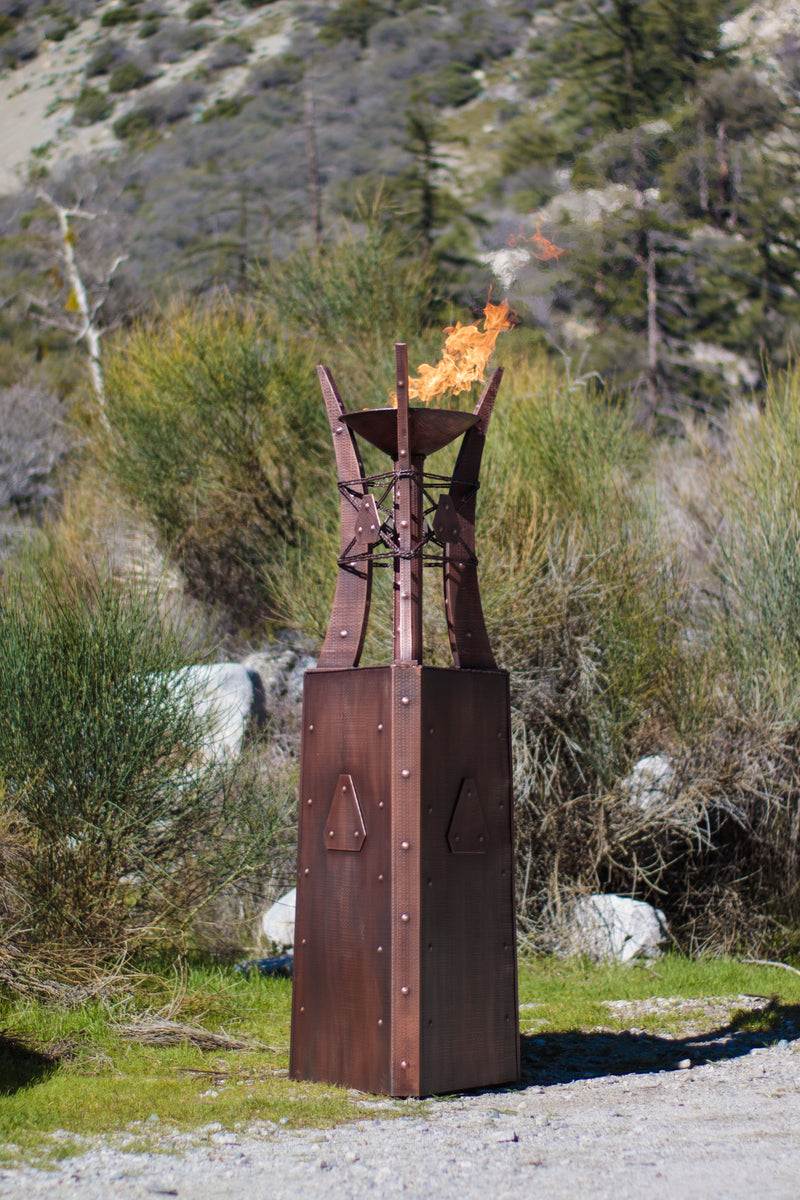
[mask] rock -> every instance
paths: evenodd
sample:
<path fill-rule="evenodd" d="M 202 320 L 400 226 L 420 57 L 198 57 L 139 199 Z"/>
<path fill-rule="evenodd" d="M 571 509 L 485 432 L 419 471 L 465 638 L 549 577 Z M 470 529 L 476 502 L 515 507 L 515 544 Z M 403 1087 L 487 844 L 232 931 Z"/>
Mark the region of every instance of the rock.
<path fill-rule="evenodd" d="M 298 707 L 302 699 L 302 688 L 305 671 L 316 666 L 316 661 L 308 644 L 298 635 L 290 631 L 282 631 L 274 643 L 261 650 L 251 652 L 243 661 L 243 665 L 258 676 L 263 686 L 265 710 L 268 716 L 272 716 L 282 702 Z"/>
<path fill-rule="evenodd" d="M 292 947 L 294 942 L 296 893 L 296 889 L 293 888 L 273 904 L 264 914 L 261 921 L 261 927 L 263 935 L 268 941 L 279 947 Z"/>
<path fill-rule="evenodd" d="M 257 675 L 242 664 L 222 663 L 192 666 L 170 673 L 174 693 L 180 696 L 189 695 L 197 717 L 208 724 L 201 752 L 202 759 L 209 763 L 223 763 L 232 761 L 240 754 L 246 731 L 252 721 L 261 722 L 264 714 L 263 688 Z"/>
<path fill-rule="evenodd" d="M 670 761 L 666 756 L 657 754 L 644 757 L 635 764 L 627 777 L 622 781 L 621 790 L 631 803 L 645 811 L 662 808 L 669 802 L 674 770 Z"/>
<path fill-rule="evenodd" d="M 569 906 L 559 941 L 559 952 L 566 956 L 583 954 L 594 962 L 630 963 L 637 959 L 651 959 L 659 956 L 667 936 L 666 918 L 663 913 L 644 902 L 612 894 L 591 896 L 578 899 Z"/>

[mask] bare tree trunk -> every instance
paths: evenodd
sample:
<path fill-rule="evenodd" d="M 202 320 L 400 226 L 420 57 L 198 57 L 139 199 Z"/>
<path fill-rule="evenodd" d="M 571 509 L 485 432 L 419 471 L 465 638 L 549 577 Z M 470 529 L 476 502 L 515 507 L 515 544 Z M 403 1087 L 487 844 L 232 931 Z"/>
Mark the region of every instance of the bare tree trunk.
<path fill-rule="evenodd" d="M 92 215 L 64 207 L 47 194 L 40 193 L 41 197 L 53 208 L 58 222 L 60 235 L 60 250 L 70 288 L 69 302 L 78 316 L 79 322 L 75 335 L 76 341 L 83 341 L 86 346 L 89 359 L 89 369 L 101 421 L 105 428 L 110 429 L 105 407 L 106 399 L 100 352 L 101 333 L 90 307 L 87 292 L 75 258 L 74 237 L 69 223 L 71 215 L 92 219 Z"/>

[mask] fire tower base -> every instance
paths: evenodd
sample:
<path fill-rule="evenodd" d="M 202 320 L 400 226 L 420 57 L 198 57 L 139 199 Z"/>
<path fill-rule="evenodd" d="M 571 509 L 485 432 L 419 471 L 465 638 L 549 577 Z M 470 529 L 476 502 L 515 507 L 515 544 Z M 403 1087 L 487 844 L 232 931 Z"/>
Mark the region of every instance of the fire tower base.
<path fill-rule="evenodd" d="M 499 670 L 442 669 L 401 663 L 389 666 L 308 671 L 304 685 L 297 893 L 290 1077 L 324 1081 L 379 1094 L 421 1096 L 511 1083 L 520 1075 L 513 876 L 513 832 L 508 675 Z"/>

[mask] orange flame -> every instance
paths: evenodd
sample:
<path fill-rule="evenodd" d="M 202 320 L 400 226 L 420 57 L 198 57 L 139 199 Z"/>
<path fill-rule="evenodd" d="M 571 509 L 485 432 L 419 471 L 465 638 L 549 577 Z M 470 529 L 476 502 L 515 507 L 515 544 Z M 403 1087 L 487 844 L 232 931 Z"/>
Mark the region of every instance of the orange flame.
<path fill-rule="evenodd" d="M 513 248 L 521 244 L 526 243 L 536 247 L 532 251 L 534 257 L 541 261 L 558 260 L 561 254 L 566 253 L 565 249 L 557 246 L 547 235 L 541 232 L 541 221 L 537 219 L 535 233 L 529 237 L 520 233 L 511 235 L 509 239 L 509 246 Z"/>
<path fill-rule="evenodd" d="M 447 392 L 456 394 L 469 389 L 473 383 L 483 380 L 483 373 L 493 352 L 500 333 L 513 327 L 516 321 L 506 300 L 497 305 L 487 302 L 484 311 L 483 331 L 477 324 L 464 326 L 459 322 L 443 331 L 447 334 L 441 361 L 434 366 L 423 362 L 418 368 L 418 376 L 409 380 L 409 398 L 425 404 Z"/>

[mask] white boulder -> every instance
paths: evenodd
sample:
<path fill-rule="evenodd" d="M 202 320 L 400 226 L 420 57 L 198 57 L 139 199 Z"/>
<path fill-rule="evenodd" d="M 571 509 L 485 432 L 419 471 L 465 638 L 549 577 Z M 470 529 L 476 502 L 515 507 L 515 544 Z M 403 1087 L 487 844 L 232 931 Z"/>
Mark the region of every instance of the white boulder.
<path fill-rule="evenodd" d="M 200 757 L 206 762 L 221 764 L 235 760 L 240 754 L 246 731 L 252 719 L 258 719 L 258 696 L 263 693 L 257 677 L 243 665 L 234 663 L 192 665 L 169 674 L 174 693 L 180 697 L 189 696 L 196 715 L 203 722 L 206 731 Z"/>
<path fill-rule="evenodd" d="M 279 948 L 292 947 L 294 942 L 296 890 L 293 888 L 273 904 L 264 914 L 261 920 L 261 927 L 264 938 Z"/>
<path fill-rule="evenodd" d="M 660 955 L 668 935 L 665 914 L 644 902 L 613 894 L 599 894 L 578 899 L 569 906 L 560 941 L 560 950 L 565 955 L 583 955 L 596 962 L 629 963 L 639 959 L 652 959 Z"/>
<path fill-rule="evenodd" d="M 621 787 L 624 796 L 633 804 L 643 811 L 647 811 L 665 807 L 670 799 L 670 791 L 674 776 L 674 769 L 669 759 L 663 755 L 654 754 L 642 758 L 634 765 L 629 774 L 622 782 Z"/>

